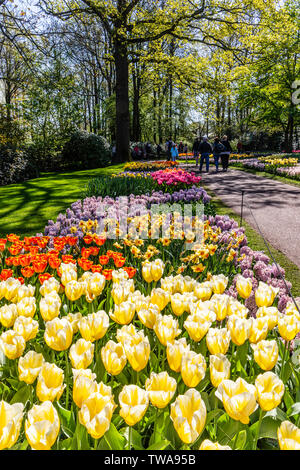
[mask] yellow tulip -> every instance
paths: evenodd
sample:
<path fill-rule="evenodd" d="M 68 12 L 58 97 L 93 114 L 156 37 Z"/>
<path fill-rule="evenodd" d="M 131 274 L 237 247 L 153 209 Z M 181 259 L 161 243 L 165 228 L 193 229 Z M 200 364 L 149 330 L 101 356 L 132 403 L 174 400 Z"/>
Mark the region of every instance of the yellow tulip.
<path fill-rule="evenodd" d="M 184 382 L 186 386 L 193 388 L 197 386 L 202 379 L 204 378 L 206 370 L 206 363 L 205 359 L 201 354 L 197 354 L 193 351 L 189 351 L 182 356 L 181 367 L 181 375 Z"/>
<path fill-rule="evenodd" d="M 91 395 L 97 392 L 98 390 L 98 386 L 96 382 L 93 377 L 88 377 L 83 375 L 79 375 L 74 379 L 73 386 L 73 400 L 76 405 L 80 408 L 85 400 Z"/>
<path fill-rule="evenodd" d="M 161 286 L 161 288 L 170 294 L 174 294 L 176 292 L 174 280 L 173 276 L 169 276 L 169 277 L 162 278 L 160 282 Z"/>
<path fill-rule="evenodd" d="M 240 318 L 242 318 L 246 319 L 249 311 L 242 303 L 230 296 L 228 304 L 228 308 L 227 312 L 228 316 L 230 316 L 234 315 Z"/>
<path fill-rule="evenodd" d="M 120 342 L 124 347 L 125 343 L 131 343 L 138 334 L 139 333 L 133 324 L 128 324 L 130 325 L 125 325 L 121 328 L 117 330 L 116 336 L 119 343 Z"/>
<path fill-rule="evenodd" d="M 138 372 L 145 368 L 148 362 L 150 354 L 150 346 L 149 339 L 143 335 L 139 335 L 141 336 L 135 337 L 134 342 L 125 342 L 124 348 L 127 359 L 133 369 Z"/>
<path fill-rule="evenodd" d="M 42 354 L 34 351 L 28 351 L 25 355 L 19 358 L 18 364 L 19 380 L 24 382 L 28 384 L 32 384 L 36 379 L 39 374 L 42 367 L 44 363 L 44 359 Z"/>
<path fill-rule="evenodd" d="M 91 371 L 93 370 L 89 369 L 74 369 L 74 368 L 72 369 L 73 377 L 74 382 L 79 376 L 82 377 L 86 377 L 90 379 L 91 380 L 95 380 L 96 378 L 96 374 Z"/>
<path fill-rule="evenodd" d="M 16 333 L 14 330 L 10 329 L 2 333 L 0 337 L 0 349 L 7 358 L 11 359 L 15 359 L 20 357 L 23 353 L 26 346 L 26 343 L 24 338 Z"/>
<path fill-rule="evenodd" d="M 194 314 L 189 315 L 185 321 L 183 325 L 187 331 L 191 339 L 198 342 L 205 336 L 212 323 L 216 319 L 216 315 L 212 312 L 209 311 L 210 318 L 208 321 L 203 314 L 201 316 L 201 312 Z"/>
<path fill-rule="evenodd" d="M 239 275 L 238 276 L 236 282 L 236 288 L 239 295 L 244 299 L 246 299 L 250 297 L 252 290 L 253 287 L 252 282 L 250 278 L 244 278 L 243 276 Z"/>
<path fill-rule="evenodd" d="M 50 450 L 55 442 L 60 430 L 60 420 L 57 412 L 53 405 L 50 401 L 46 401 L 40 405 L 35 405 L 29 410 L 25 424 L 25 434 L 28 442 L 32 449 L 37 450 Z"/>
<path fill-rule="evenodd" d="M 300 429 L 292 423 L 288 421 L 283 421 L 277 430 L 277 434 L 280 450 L 300 450 Z"/>
<path fill-rule="evenodd" d="M 228 350 L 230 342 L 231 337 L 230 336 L 230 332 L 225 328 L 209 328 L 209 329 L 206 335 L 206 342 L 209 352 L 214 355 L 219 354 L 225 354 Z"/>
<path fill-rule="evenodd" d="M 63 384 L 64 377 L 64 373 L 62 369 L 57 366 L 53 363 L 49 363 L 45 362 L 42 366 L 38 377 L 36 389 L 36 394 L 40 401 L 54 401 L 55 399 L 59 400 L 63 392 L 66 385 Z"/>
<path fill-rule="evenodd" d="M 92 363 L 94 354 L 94 345 L 92 342 L 84 340 L 83 338 L 79 338 L 70 348 L 69 353 L 69 357 L 71 361 L 73 368 L 80 369 L 85 369 Z"/>
<path fill-rule="evenodd" d="M 175 402 L 171 404 L 171 411 L 170 416 L 173 422 L 174 427 L 180 438 L 184 443 L 189 444 L 193 443 L 199 436 L 203 430 L 205 425 L 207 413 L 204 401 L 203 401 L 199 392 L 194 389 L 190 389 L 183 395 L 177 396 Z"/>
<path fill-rule="evenodd" d="M 101 339 L 105 335 L 107 330 L 109 326 L 109 318 L 105 311 L 103 310 L 96 312 L 83 317 L 79 322 L 79 327 L 80 333 L 83 338 L 88 341 L 94 342 L 96 340 Z"/>
<path fill-rule="evenodd" d="M 259 307 L 256 313 L 256 318 L 266 318 L 268 321 L 268 329 L 271 330 L 277 325 L 278 321 L 279 312 L 277 308 L 275 307 Z"/>
<path fill-rule="evenodd" d="M 200 283 L 196 285 L 194 289 L 194 293 L 199 300 L 205 301 L 210 299 L 212 294 L 212 286 L 210 282 L 206 281 L 207 282 Z"/>
<path fill-rule="evenodd" d="M 172 370 L 176 372 L 180 372 L 181 368 L 181 366 L 182 356 L 186 353 L 190 351 L 190 345 L 187 344 L 186 339 L 187 338 L 181 338 L 178 340 L 173 341 L 175 342 L 167 342 L 166 353 L 167 351 L 167 358 L 169 366 Z"/>
<path fill-rule="evenodd" d="M 211 450 L 232 450 L 230 446 L 226 446 L 221 445 L 217 442 L 213 443 L 213 442 L 207 439 L 205 439 L 202 443 L 199 449 L 200 450 L 206 450 L 204 451 Z"/>
<path fill-rule="evenodd" d="M 259 307 L 270 307 L 273 303 L 275 298 L 279 291 L 279 288 L 275 288 L 261 281 L 260 281 L 258 287 L 255 292 L 255 297 L 256 305 Z"/>
<path fill-rule="evenodd" d="M 157 305 L 161 312 L 166 306 L 170 300 L 170 294 L 162 289 L 160 288 L 155 288 L 151 290 L 150 301 L 153 304 Z"/>
<path fill-rule="evenodd" d="M 105 286 L 106 281 L 105 276 L 104 276 L 100 273 L 92 273 L 88 279 L 87 278 L 86 288 L 86 292 L 92 297 L 96 297 L 101 295 Z"/>
<path fill-rule="evenodd" d="M 268 325 L 268 318 L 264 317 L 259 317 L 257 318 L 252 318 L 250 319 L 251 323 L 251 327 L 250 331 L 249 340 L 250 343 L 255 343 L 255 344 L 262 340 L 264 340 L 267 336 L 269 328 Z"/>
<path fill-rule="evenodd" d="M 35 297 L 24 297 L 16 304 L 18 315 L 21 316 L 29 317 L 33 318 L 35 314 L 36 310 L 36 301 Z"/>
<path fill-rule="evenodd" d="M 220 321 L 224 320 L 228 315 L 229 295 L 225 294 L 214 294 L 211 299 L 211 307 L 216 314 L 216 318 L 219 322 Z"/>
<path fill-rule="evenodd" d="M 20 281 L 14 278 L 10 278 L 5 281 L 4 298 L 10 302 L 16 302 L 18 299 L 18 292 L 21 286 L 21 285 Z"/>
<path fill-rule="evenodd" d="M 67 282 L 65 285 L 65 294 L 68 299 L 73 302 L 77 300 L 83 295 L 85 288 L 84 284 L 75 280 L 74 280 Z"/>
<path fill-rule="evenodd" d="M 161 259 L 155 259 L 157 260 L 151 262 L 149 261 L 145 261 L 142 265 L 142 275 L 144 280 L 148 283 L 154 281 L 156 282 L 161 279 L 164 269 L 165 265 Z"/>
<path fill-rule="evenodd" d="M 130 294 L 130 287 L 126 284 L 125 284 L 121 283 L 123 284 L 118 284 L 114 285 L 111 291 L 111 295 L 115 304 L 118 305 L 124 302 L 128 299 L 128 297 Z"/>
<path fill-rule="evenodd" d="M 15 304 L 8 304 L 10 305 L 5 305 L 1 307 L 0 308 L 0 323 L 6 328 L 10 328 L 13 326 L 16 319 L 18 315 L 17 308 Z"/>
<path fill-rule="evenodd" d="M 77 269 L 75 264 L 69 263 L 70 264 L 61 263 L 60 268 L 62 274 L 60 279 L 63 286 L 65 286 L 68 282 L 73 281 L 77 281 Z"/>
<path fill-rule="evenodd" d="M 153 329 L 155 323 L 160 312 L 159 308 L 155 305 L 150 303 L 149 304 L 148 306 L 137 311 L 137 314 L 139 319 L 143 324 L 145 326 L 150 329 Z"/>
<path fill-rule="evenodd" d="M 44 337 L 46 344 L 52 349 L 59 351 L 63 351 L 69 348 L 72 342 L 73 336 L 73 330 L 72 326 L 69 321 L 65 318 L 60 319 L 56 318 L 52 320 L 45 323 L 45 330 Z"/>
<path fill-rule="evenodd" d="M 53 277 L 52 277 L 45 281 L 44 281 L 40 288 L 40 292 L 43 297 L 44 297 L 48 294 L 52 293 L 53 292 L 59 293 L 61 287 L 59 281 Z"/>
<path fill-rule="evenodd" d="M 19 316 L 16 320 L 13 328 L 16 333 L 24 338 L 26 342 L 30 340 L 35 338 L 38 332 L 39 326 L 38 321 L 32 319 L 31 317 Z"/>
<path fill-rule="evenodd" d="M 211 281 L 212 288 L 214 293 L 217 294 L 223 294 L 227 286 L 228 282 L 228 278 L 222 274 L 218 275 L 213 275 Z"/>
<path fill-rule="evenodd" d="M 176 337 L 182 332 L 178 327 L 178 321 L 171 316 L 173 315 L 163 315 L 159 314 L 155 323 L 153 329 L 159 340 L 162 345 L 166 346 L 168 342 L 173 342 Z"/>
<path fill-rule="evenodd" d="M 88 432 L 94 439 L 98 439 L 102 437 L 109 428 L 113 412 L 116 406 L 110 396 L 104 396 L 97 392 L 90 395 L 82 404 L 81 408 L 78 413 L 79 420 L 82 425 L 84 425 Z"/>
<path fill-rule="evenodd" d="M 79 312 L 75 313 L 68 313 L 65 318 L 69 321 L 71 325 L 73 330 L 73 334 L 76 334 L 79 330 L 79 323 L 82 317 L 82 314 Z"/>
<path fill-rule="evenodd" d="M 61 304 L 61 300 L 58 294 L 54 291 L 50 294 L 48 294 L 43 298 L 41 299 L 39 304 L 40 312 L 41 315 L 44 321 L 47 322 L 52 320 L 58 316 L 60 312 Z"/>
<path fill-rule="evenodd" d="M 114 376 L 120 374 L 125 366 L 127 361 L 127 360 L 122 343 L 116 343 L 110 339 L 106 344 L 101 350 L 101 356 L 104 366 L 106 370 L 109 374 Z"/>
<path fill-rule="evenodd" d="M 123 325 L 131 323 L 135 314 L 135 304 L 131 302 L 127 301 L 115 305 L 114 311 L 110 311 L 109 314 L 110 318 L 117 323 Z"/>
<path fill-rule="evenodd" d="M 231 316 L 230 316 L 227 322 L 227 328 L 230 333 L 231 339 L 232 342 L 238 346 L 239 346 L 245 343 L 245 341 L 249 338 L 251 327 L 251 321 L 246 319 L 240 318 L 234 315 L 233 315 Z"/>
<path fill-rule="evenodd" d="M 169 376 L 169 374 L 165 371 L 164 371 L 157 374 L 151 371 L 150 377 L 146 380 L 145 384 L 145 388 L 148 392 L 150 401 L 152 405 L 160 409 L 165 408 L 169 403 L 172 399 L 176 391 L 177 383 L 175 379 Z"/>
<path fill-rule="evenodd" d="M 293 301 L 289 301 L 286 306 L 285 313 L 287 315 L 294 315 L 296 316 L 299 321 L 300 319 L 300 313 L 296 307 L 294 302 Z M 297 304 L 299 309 L 300 309 L 300 305 Z"/>
<path fill-rule="evenodd" d="M 254 412 L 257 407 L 256 399 L 257 397 L 257 392 L 255 386 L 247 383 L 243 378 L 239 378 L 235 381 L 229 380 L 223 380 L 218 387 L 215 393 L 217 397 L 222 401 L 226 412 L 231 418 L 244 424 L 249 424 L 249 416 Z"/>
<path fill-rule="evenodd" d="M 128 426 L 133 426 L 143 418 L 148 408 L 149 402 L 149 397 L 147 392 L 141 388 L 136 385 L 125 385 L 119 395 L 120 410 L 119 414 L 125 421 Z"/>
<path fill-rule="evenodd" d="M 223 380 L 231 378 L 230 377 L 230 372 L 231 364 L 229 360 L 227 359 L 225 355 L 221 354 L 217 354 L 215 355 L 210 355 L 209 358 L 210 377 L 212 385 L 217 388 Z"/>
<path fill-rule="evenodd" d="M 138 314 L 140 310 L 144 310 L 148 309 L 149 306 L 154 307 L 158 310 L 158 307 L 153 305 L 154 304 L 150 304 L 150 296 L 145 297 L 147 296 L 142 295 L 139 291 L 135 291 L 135 292 L 129 295 L 127 300 L 135 304 L 135 309 Z"/>
<path fill-rule="evenodd" d="M 182 278 L 182 282 L 180 282 L 180 293 L 190 293 L 194 292 L 194 290 L 197 284 L 197 281 L 191 277 L 189 276 L 183 276 Z"/>
<path fill-rule="evenodd" d="M 281 314 L 278 319 L 278 331 L 281 337 L 286 341 L 290 341 L 295 338 L 295 337 L 300 331 L 300 319 L 299 321 L 296 315 L 287 315 Z"/>
<path fill-rule="evenodd" d="M 276 340 L 262 340 L 255 344 L 250 344 L 254 352 L 254 359 L 259 366 L 264 370 L 268 371 L 274 368 L 275 364 L 277 363 L 278 357 L 278 348 Z"/>
<path fill-rule="evenodd" d="M 18 403 L 10 404 L 2 400 L 0 402 L 0 450 L 7 449 L 11 448 L 16 442 L 19 436 L 23 417 L 24 404 Z"/>
<path fill-rule="evenodd" d="M 282 397 L 285 389 L 284 384 L 277 376 L 277 375 L 271 372 L 265 372 L 265 373 L 258 375 L 255 381 L 255 385 L 257 392 L 257 400 L 262 410 L 269 411 L 277 407 L 281 402 Z"/>
<path fill-rule="evenodd" d="M 30 284 L 28 285 L 22 284 L 18 290 L 17 297 L 17 302 L 20 302 L 23 298 L 28 297 L 34 297 L 35 290 L 35 286 L 34 286 Z"/>
<path fill-rule="evenodd" d="M 121 282 L 125 280 L 128 280 L 128 274 L 125 270 L 121 268 L 122 269 L 114 270 L 112 272 L 112 280 L 114 284 L 120 283 Z"/>

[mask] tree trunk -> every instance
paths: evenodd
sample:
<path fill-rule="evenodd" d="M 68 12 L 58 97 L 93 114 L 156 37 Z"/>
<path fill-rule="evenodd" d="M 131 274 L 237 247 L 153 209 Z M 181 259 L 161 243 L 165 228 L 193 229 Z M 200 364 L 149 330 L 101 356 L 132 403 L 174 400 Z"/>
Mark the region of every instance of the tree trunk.
<path fill-rule="evenodd" d="M 129 80 L 128 61 L 127 46 L 122 42 L 121 38 L 116 37 L 114 44 L 114 53 L 116 76 L 116 155 L 114 159 L 114 163 L 124 162 L 130 159 L 129 145 L 130 141 L 130 122 L 129 99 L 129 90 L 128 84 Z"/>

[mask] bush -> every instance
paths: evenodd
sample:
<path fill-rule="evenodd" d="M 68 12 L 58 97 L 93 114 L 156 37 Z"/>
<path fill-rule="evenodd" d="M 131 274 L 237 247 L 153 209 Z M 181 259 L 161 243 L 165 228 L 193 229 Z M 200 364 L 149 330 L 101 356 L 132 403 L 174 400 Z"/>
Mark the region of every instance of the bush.
<path fill-rule="evenodd" d="M 82 169 L 104 167 L 110 164 L 111 160 L 111 153 L 109 144 L 104 137 L 93 134 L 86 131 L 78 130 L 72 134 L 70 140 L 65 145 L 62 152 L 62 157 L 64 162 L 69 168 Z"/>
<path fill-rule="evenodd" d="M 0 187 L 8 184 L 19 183 L 32 178 L 38 177 L 39 175 L 38 169 L 36 167 L 30 160 L 28 154 L 24 151 L 18 150 L 13 148 L 7 147 L 0 147 Z"/>

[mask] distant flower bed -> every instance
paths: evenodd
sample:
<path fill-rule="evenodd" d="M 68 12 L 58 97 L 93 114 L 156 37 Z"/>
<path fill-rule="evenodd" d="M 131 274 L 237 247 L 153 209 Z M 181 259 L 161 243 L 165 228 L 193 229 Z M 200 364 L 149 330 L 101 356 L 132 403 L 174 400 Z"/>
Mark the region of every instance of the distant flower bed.
<path fill-rule="evenodd" d="M 177 162 L 169 161 L 155 161 L 153 162 L 134 162 L 126 163 L 124 166 L 124 171 L 137 172 L 143 172 L 156 171 L 162 169 L 178 167 L 178 163 Z"/>

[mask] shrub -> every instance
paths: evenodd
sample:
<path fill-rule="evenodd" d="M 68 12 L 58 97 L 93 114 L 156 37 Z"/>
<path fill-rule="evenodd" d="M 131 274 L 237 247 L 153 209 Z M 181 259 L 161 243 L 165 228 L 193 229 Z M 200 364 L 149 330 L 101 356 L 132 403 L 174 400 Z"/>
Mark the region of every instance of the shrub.
<path fill-rule="evenodd" d="M 107 166 L 111 160 L 111 153 L 109 144 L 104 137 L 81 130 L 78 130 L 72 134 L 70 140 L 65 145 L 62 152 L 63 161 L 67 164 L 69 168 L 95 168 Z"/>
<path fill-rule="evenodd" d="M 27 153 L 23 151 L 8 147 L 0 147 L 0 187 L 8 184 L 19 183 L 32 178 L 39 176 L 38 170 L 35 166 L 31 161 Z"/>

